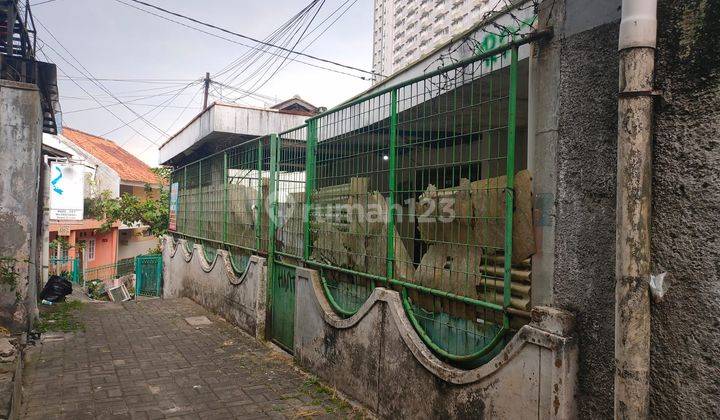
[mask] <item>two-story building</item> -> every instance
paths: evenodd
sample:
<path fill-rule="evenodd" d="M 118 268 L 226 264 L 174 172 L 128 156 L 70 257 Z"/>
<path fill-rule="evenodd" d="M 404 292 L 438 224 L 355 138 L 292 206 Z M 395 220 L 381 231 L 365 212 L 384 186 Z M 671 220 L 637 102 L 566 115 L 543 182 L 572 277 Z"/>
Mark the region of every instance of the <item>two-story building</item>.
<path fill-rule="evenodd" d="M 62 261 L 69 259 L 79 259 L 77 268 L 85 270 L 113 264 L 120 260 L 143 254 L 158 245 L 157 238 L 149 233 L 148 227 L 137 224 L 127 225 L 119 221 L 103 226 L 104 221 L 90 210 L 88 204 L 106 191 L 113 199 L 129 193 L 142 199 L 159 198 L 162 183 L 158 176 L 143 162 L 110 140 L 64 126 L 61 135 L 44 135 L 44 144 L 67 152 L 73 156 L 66 160 L 82 171 L 83 195 L 85 199 L 85 210 L 82 220 L 57 220 L 50 213 L 48 243 L 57 243 L 56 239 L 61 238 L 64 246 L 49 246 L 50 258 Z"/>

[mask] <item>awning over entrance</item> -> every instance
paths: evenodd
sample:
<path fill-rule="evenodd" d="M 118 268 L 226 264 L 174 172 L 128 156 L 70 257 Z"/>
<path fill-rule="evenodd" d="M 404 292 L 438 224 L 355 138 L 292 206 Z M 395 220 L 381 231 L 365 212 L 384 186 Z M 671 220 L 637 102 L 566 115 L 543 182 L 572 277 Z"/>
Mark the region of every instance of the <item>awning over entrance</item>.
<path fill-rule="evenodd" d="M 307 116 L 294 114 L 275 109 L 259 108 L 230 104 L 214 103 L 198 115 L 159 148 L 160 164 L 178 166 L 223 149 L 246 140 L 274 132 L 281 132 L 303 124 Z"/>

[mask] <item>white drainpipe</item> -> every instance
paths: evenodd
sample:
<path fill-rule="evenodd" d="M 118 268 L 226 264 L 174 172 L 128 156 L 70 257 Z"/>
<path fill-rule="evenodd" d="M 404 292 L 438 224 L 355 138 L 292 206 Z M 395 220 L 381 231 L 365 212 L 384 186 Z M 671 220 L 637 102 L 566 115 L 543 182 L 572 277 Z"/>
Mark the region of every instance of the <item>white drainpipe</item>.
<path fill-rule="evenodd" d="M 649 417 L 650 319 L 649 281 L 650 273 L 650 230 L 652 163 L 653 92 L 655 51 L 657 28 L 657 0 L 623 0 L 619 40 L 620 67 L 619 71 L 617 201 L 616 242 L 615 344 L 614 414 L 616 419 L 642 419 Z"/>

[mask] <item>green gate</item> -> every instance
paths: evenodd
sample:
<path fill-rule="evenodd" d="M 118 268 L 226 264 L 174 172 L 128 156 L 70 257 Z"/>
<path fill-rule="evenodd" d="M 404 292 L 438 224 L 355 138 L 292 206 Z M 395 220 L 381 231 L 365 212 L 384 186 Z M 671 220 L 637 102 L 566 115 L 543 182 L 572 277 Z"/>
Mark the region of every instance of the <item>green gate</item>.
<path fill-rule="evenodd" d="M 295 277 L 296 271 L 295 267 L 275 262 L 272 271 L 269 297 L 270 335 L 269 339 L 291 353 L 293 351 L 294 335 L 295 299 Z"/>
<path fill-rule="evenodd" d="M 82 281 L 81 274 L 82 274 L 79 266 L 80 260 L 77 258 L 50 258 L 49 261 L 48 271 L 49 275 L 58 275 L 66 277 L 69 280 L 76 284 L 80 284 Z"/>
<path fill-rule="evenodd" d="M 136 257 L 135 262 L 136 286 L 136 296 L 160 296 L 162 289 L 162 259 L 161 255 L 145 255 Z"/>

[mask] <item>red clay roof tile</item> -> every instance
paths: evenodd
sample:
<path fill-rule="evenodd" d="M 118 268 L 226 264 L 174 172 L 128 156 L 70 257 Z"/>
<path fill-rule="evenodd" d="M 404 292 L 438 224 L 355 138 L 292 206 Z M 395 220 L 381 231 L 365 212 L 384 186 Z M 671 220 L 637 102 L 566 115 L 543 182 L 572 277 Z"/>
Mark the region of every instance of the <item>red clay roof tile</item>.
<path fill-rule="evenodd" d="M 147 183 L 158 185 L 160 181 L 156 174 L 151 170 L 149 166 L 110 140 L 67 127 L 63 127 L 62 135 L 84 150 L 98 159 L 114 170 L 118 173 L 122 181 Z"/>

